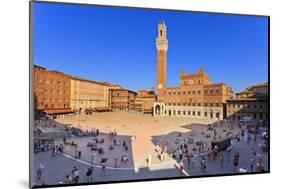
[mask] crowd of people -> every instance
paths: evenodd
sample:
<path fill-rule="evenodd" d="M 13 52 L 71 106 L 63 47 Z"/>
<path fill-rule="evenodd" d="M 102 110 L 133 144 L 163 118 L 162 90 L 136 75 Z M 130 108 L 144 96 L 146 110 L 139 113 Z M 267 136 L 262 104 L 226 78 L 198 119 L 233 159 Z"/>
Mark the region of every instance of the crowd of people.
<path fill-rule="evenodd" d="M 179 145 L 174 149 L 168 149 L 169 140 L 165 142 L 167 143 L 163 145 L 156 145 L 156 150 L 159 154 L 160 160 L 164 160 L 163 159 L 165 152 L 169 152 L 170 156 L 176 160 L 181 165 L 186 165 L 186 168 L 190 170 L 194 169 L 196 161 L 198 164 L 203 174 L 206 170 L 208 161 L 209 163 L 213 162 L 219 165 L 222 170 L 227 162 L 232 162 L 233 172 L 260 172 L 264 171 L 264 168 L 261 155 L 256 153 L 255 148 L 251 147 L 251 154 L 249 160 L 245 169 L 240 167 L 240 152 L 232 150 L 232 144 L 236 142 L 238 143 L 241 142 L 241 139 L 250 145 L 254 146 L 256 143 L 259 136 L 263 139 L 263 145 L 267 143 L 268 137 L 267 132 L 261 134 L 259 125 L 249 125 L 231 121 L 229 122 L 225 122 L 217 123 L 212 125 L 210 124 L 207 129 L 213 132 L 210 134 L 200 133 L 206 136 L 209 135 L 206 139 L 211 137 L 214 141 L 219 141 L 223 139 L 222 135 L 220 134 L 225 133 L 224 138 L 225 138 L 229 137 L 231 141 L 230 146 L 225 149 L 219 148 L 217 145 L 211 146 L 204 140 L 194 141 L 194 139 L 190 140 L 183 140 L 182 141 L 183 137 L 180 133 L 176 138 L 174 143 Z M 218 124 L 223 125 L 227 125 L 219 135 L 218 132 Z M 234 127 L 239 128 L 237 133 L 231 131 L 235 128 Z M 192 133 L 191 136 L 196 137 L 196 133 Z M 224 160 L 226 156 L 227 161 Z M 182 167 L 180 165 L 180 170 Z"/>
<path fill-rule="evenodd" d="M 76 184 L 80 182 L 81 182 L 81 178 L 79 169 L 78 169 L 75 165 L 71 171 L 71 174 L 67 174 L 65 177 L 65 181 L 62 183 L 67 184 Z M 84 175 L 84 181 L 90 183 L 88 182 L 93 182 L 94 180 L 94 171 L 93 167 L 88 167 L 86 173 Z"/>
<path fill-rule="evenodd" d="M 94 128 L 90 130 L 85 130 L 85 131 L 79 128 L 79 124 L 77 127 L 73 127 L 65 126 L 65 130 L 67 131 L 71 131 L 72 135 L 79 137 L 94 137 L 99 136 L 100 132 L 99 129 Z"/>
<path fill-rule="evenodd" d="M 184 137 L 182 133 L 179 133 L 173 141 L 166 140 L 163 144 L 159 143 L 156 146 L 157 155 L 160 161 L 165 161 L 167 153 L 169 155 L 179 163 L 181 172 L 185 168 L 191 171 L 199 166 L 202 173 L 208 172 L 208 166 L 212 163 L 223 169 L 227 166 L 232 165 L 233 169 L 233 172 L 242 172 L 240 163 L 242 154 L 238 151 L 234 151 L 231 145 L 226 149 L 220 149 L 217 145 L 213 146 L 207 140 L 219 141 L 225 138 L 230 138 L 232 143 L 244 141 L 249 145 L 255 145 L 259 136 L 262 137 L 264 145 L 268 143 L 268 133 L 261 133 L 258 126 L 250 126 L 238 122 L 228 121 L 223 121 L 215 124 L 209 124 L 205 131 L 198 133 L 192 132 L 188 138 Z M 65 131 L 70 131 L 74 137 L 89 137 L 91 138 L 86 145 L 92 151 L 97 151 L 97 155 L 101 158 L 98 162 L 101 166 L 101 174 L 105 175 L 107 162 L 112 159 L 114 162 L 114 167 L 118 168 L 121 163 L 126 163 L 130 161 L 130 156 L 128 156 L 128 152 L 130 152 L 128 141 L 120 139 L 116 130 L 110 131 L 104 135 L 104 133 L 100 134 L 100 130 L 95 128 L 88 130 L 83 130 L 78 127 L 64 126 Z M 75 151 L 75 158 L 81 158 L 81 151 L 77 142 L 68 140 L 64 137 L 63 144 L 47 143 L 42 143 L 39 148 L 43 151 L 52 150 L 52 157 L 63 153 L 65 145 L 71 145 Z M 70 174 L 67 174 L 63 183 L 68 184 L 83 182 L 94 182 L 94 170 L 92 166 L 88 168 L 83 178 L 81 179 L 80 170 L 74 166 Z M 251 154 L 246 167 L 246 172 L 264 172 L 263 159 L 253 146 L 250 153 Z M 46 127 L 61 127 L 53 120 L 48 119 L 44 120 L 35 120 L 35 126 Z M 41 163 L 37 169 L 37 179 L 42 181 L 42 176 L 44 171 L 44 167 Z M 118 157 L 112 157 L 108 152 L 113 151 L 118 149 Z M 151 164 L 151 154 L 147 160 L 148 164 Z M 136 140 L 135 135 L 131 140 L 132 142 Z M 170 148 L 171 143 L 177 147 Z M 237 129 L 238 127 L 238 133 L 232 130 Z M 42 136 L 42 134 L 37 135 Z"/>

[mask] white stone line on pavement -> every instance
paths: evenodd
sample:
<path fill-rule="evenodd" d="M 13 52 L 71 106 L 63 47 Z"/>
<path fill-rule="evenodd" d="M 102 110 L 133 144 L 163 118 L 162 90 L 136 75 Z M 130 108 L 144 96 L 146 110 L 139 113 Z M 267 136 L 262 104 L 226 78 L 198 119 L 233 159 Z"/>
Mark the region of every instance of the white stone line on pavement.
<path fill-rule="evenodd" d="M 175 160 L 170 160 L 172 161 L 168 161 L 156 164 L 149 165 L 148 168 L 150 170 L 158 170 L 156 169 L 167 164 L 174 164 L 175 162 Z"/>
<path fill-rule="evenodd" d="M 182 173 L 186 176 L 190 176 L 185 170 L 184 168 L 182 171 Z M 179 170 L 180 168 L 180 167 L 179 163 L 175 161 L 175 165 Z"/>
<path fill-rule="evenodd" d="M 94 167 L 101 168 L 103 167 L 99 165 L 94 165 L 86 161 L 83 161 L 83 160 L 72 157 L 72 156 L 65 153 L 63 153 L 64 156 L 68 158 L 83 164 Z M 107 169 L 118 170 L 118 169 L 121 170 L 133 170 L 135 169 L 131 167 L 127 168 L 122 168 L 118 167 L 120 168 L 110 167 L 106 167 Z"/>
<path fill-rule="evenodd" d="M 157 145 L 159 145 L 160 141 L 161 143 L 163 139 L 166 138 L 166 137 L 169 133 L 165 135 L 164 135 L 160 138 L 156 144 Z M 171 126 L 169 123 L 168 126 L 169 130 Z M 167 131 L 169 131 L 168 128 Z"/>
<path fill-rule="evenodd" d="M 65 153 L 61 154 L 68 158 L 83 164 L 94 167 L 98 168 L 102 168 L 102 166 L 98 165 L 94 165 L 86 161 L 79 159 L 75 158 L 72 156 Z M 140 167 L 130 167 L 124 168 L 120 167 L 114 168 L 116 167 L 106 167 L 106 169 L 117 170 L 134 170 L 135 172 L 139 172 L 138 171 Z M 169 163 L 171 163 L 175 160 L 171 160 L 173 161 L 168 161 L 161 163 L 151 165 L 146 168 L 148 168 L 152 170 L 151 168 L 154 168 L 165 165 Z"/>

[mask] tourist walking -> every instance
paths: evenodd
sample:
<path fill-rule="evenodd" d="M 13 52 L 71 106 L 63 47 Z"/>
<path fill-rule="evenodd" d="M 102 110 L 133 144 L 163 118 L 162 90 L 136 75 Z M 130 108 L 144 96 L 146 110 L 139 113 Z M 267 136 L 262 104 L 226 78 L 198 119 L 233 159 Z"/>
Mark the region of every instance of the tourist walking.
<path fill-rule="evenodd" d="M 71 184 L 72 182 L 72 178 L 68 175 L 67 174 L 64 182 L 66 184 Z"/>
<path fill-rule="evenodd" d="M 188 154 L 186 155 L 187 157 L 187 161 L 188 167 L 186 168 L 191 169 L 190 165 L 191 163 L 191 158 L 192 158 L 191 154 L 186 153 Z"/>
<path fill-rule="evenodd" d="M 93 167 L 89 167 L 87 171 L 85 177 L 86 175 L 86 181 L 89 182 L 93 182 Z"/>
<path fill-rule="evenodd" d="M 251 157 L 250 160 L 250 171 L 253 172 L 254 171 L 254 167 L 255 161 L 254 157 Z"/>
<path fill-rule="evenodd" d="M 105 164 L 102 164 L 102 175 L 106 175 L 106 168 Z"/>
<path fill-rule="evenodd" d="M 220 158 L 221 169 L 222 168 L 223 168 L 224 161 L 224 157 L 223 153 L 221 153 Z"/>
<path fill-rule="evenodd" d="M 179 157 L 179 161 L 182 161 L 183 157 L 183 152 L 181 148 L 178 149 Z"/>
<path fill-rule="evenodd" d="M 233 169 L 236 173 L 237 169 L 237 166 L 238 168 L 240 156 L 238 152 L 236 152 L 233 158 Z"/>
<path fill-rule="evenodd" d="M 40 163 L 37 169 L 37 180 L 41 180 L 43 172 L 44 166 L 41 164 Z"/>
<path fill-rule="evenodd" d="M 115 161 L 115 166 L 113 167 L 117 168 L 118 164 L 118 158 L 116 156 Z"/>
<path fill-rule="evenodd" d="M 204 157 L 203 156 L 200 162 L 201 170 L 203 172 L 205 172 L 206 166 L 206 161 Z"/>
<path fill-rule="evenodd" d="M 73 173 L 73 183 L 77 184 L 78 183 L 79 183 L 80 178 L 79 174 L 80 174 L 79 170 L 76 168 Z"/>
<path fill-rule="evenodd" d="M 228 162 L 229 161 L 231 161 L 231 148 L 233 147 L 229 146 L 226 151 L 227 155 Z"/>
<path fill-rule="evenodd" d="M 251 140 L 251 136 L 249 132 L 247 138 L 247 142 L 248 144 Z"/>

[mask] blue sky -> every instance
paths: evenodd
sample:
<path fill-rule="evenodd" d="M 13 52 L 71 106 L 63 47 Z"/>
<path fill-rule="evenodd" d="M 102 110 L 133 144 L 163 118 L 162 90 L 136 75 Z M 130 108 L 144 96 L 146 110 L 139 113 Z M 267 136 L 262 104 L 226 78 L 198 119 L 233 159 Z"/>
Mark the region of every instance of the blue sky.
<path fill-rule="evenodd" d="M 252 84 L 268 82 L 268 22 L 266 17 L 241 16 L 199 13 L 133 9 L 72 5 L 35 3 L 34 12 L 34 63 L 52 70 L 57 70 L 65 73 L 98 81 L 105 81 L 116 84 L 132 90 L 148 89 L 152 86 L 156 87 L 157 65 L 157 53 L 155 44 L 157 33 L 157 25 L 159 21 L 164 20 L 167 26 L 167 36 L 169 43 L 167 62 L 167 76 L 168 86 L 179 86 L 179 73 L 183 70 L 189 73 L 196 73 L 200 67 L 204 67 L 214 83 L 223 82 L 229 85 L 237 92 Z"/>

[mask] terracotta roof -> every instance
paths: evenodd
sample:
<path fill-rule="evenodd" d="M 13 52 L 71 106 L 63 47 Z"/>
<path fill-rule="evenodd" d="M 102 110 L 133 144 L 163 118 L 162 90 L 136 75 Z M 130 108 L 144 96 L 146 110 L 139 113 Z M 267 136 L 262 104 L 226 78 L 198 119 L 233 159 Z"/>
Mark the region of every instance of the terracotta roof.
<path fill-rule="evenodd" d="M 255 101 L 264 100 L 268 100 L 268 98 L 266 97 L 262 97 L 264 98 L 238 98 L 228 99 L 225 101 Z"/>
<path fill-rule="evenodd" d="M 109 90 L 116 91 L 127 91 L 132 93 L 137 94 L 137 92 L 127 89 L 123 88 L 117 89 L 114 88 Z"/>
<path fill-rule="evenodd" d="M 112 86 L 110 83 L 106 82 L 100 82 L 96 81 L 83 78 L 75 76 L 70 76 L 70 78 L 74 80 L 78 80 L 92 83 L 103 85 L 108 86 Z"/>

